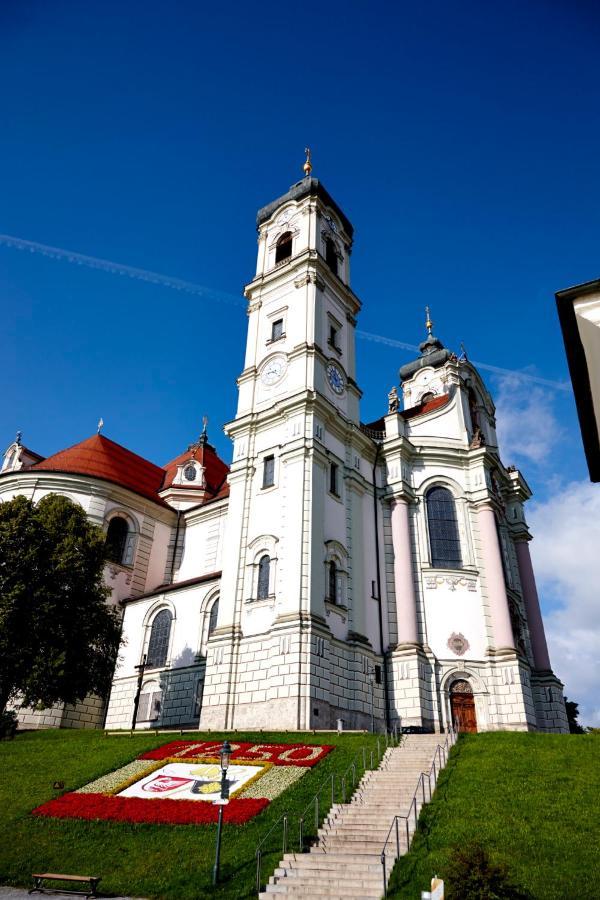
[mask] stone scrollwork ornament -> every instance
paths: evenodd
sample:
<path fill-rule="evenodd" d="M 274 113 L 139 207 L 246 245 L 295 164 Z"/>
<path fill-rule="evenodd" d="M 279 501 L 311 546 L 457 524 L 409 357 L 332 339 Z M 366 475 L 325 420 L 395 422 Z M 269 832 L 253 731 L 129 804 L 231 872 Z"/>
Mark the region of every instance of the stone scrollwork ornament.
<path fill-rule="evenodd" d="M 462 633 L 457 633 L 453 632 L 447 642 L 448 648 L 455 654 L 462 657 L 470 647 L 469 642 Z"/>

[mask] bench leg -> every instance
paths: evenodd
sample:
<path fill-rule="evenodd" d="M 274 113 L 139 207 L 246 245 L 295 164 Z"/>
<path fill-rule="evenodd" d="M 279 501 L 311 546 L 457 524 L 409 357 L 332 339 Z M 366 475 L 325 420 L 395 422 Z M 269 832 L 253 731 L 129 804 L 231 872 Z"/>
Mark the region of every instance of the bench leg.
<path fill-rule="evenodd" d="M 86 900 L 89 898 L 97 898 L 97 892 L 98 884 L 100 880 L 99 878 L 90 878 L 90 893 L 87 895 Z"/>
<path fill-rule="evenodd" d="M 28 893 L 31 894 L 35 892 L 43 892 L 42 879 L 36 878 L 34 878 L 34 887 L 29 890 Z"/>

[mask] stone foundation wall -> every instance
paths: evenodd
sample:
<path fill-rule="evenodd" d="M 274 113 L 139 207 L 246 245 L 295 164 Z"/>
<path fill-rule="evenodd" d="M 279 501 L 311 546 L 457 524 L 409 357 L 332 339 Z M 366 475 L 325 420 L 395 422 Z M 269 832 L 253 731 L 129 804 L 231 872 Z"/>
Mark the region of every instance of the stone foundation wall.
<path fill-rule="evenodd" d="M 446 731 L 451 725 L 449 689 L 453 681 L 463 678 L 469 682 L 473 690 L 478 730 L 535 730 L 538 722 L 531 683 L 529 666 L 514 657 L 480 661 L 438 660 L 428 650 L 419 648 L 398 648 L 391 653 L 389 661 L 391 697 L 392 724 L 421 727 L 430 731 Z"/>
<path fill-rule="evenodd" d="M 397 648 L 391 652 L 388 663 L 390 694 L 391 724 L 400 727 L 419 727 L 429 731 L 439 731 L 439 718 L 435 692 L 436 680 L 433 659 L 420 649 L 411 647 L 409 648 Z"/>
<path fill-rule="evenodd" d="M 102 728 L 104 719 L 105 703 L 101 698 L 90 695 L 83 702 L 73 705 L 59 703 L 50 708 L 39 711 L 24 707 L 19 707 L 17 703 L 11 707 L 17 711 L 20 728 L 27 729 L 66 728 L 90 728 L 97 729 Z"/>
<path fill-rule="evenodd" d="M 372 695 L 375 724 L 381 726 L 383 719 L 383 684 L 371 684 L 372 673 L 381 660 L 369 647 L 335 639 L 326 629 L 302 628 L 296 627 L 275 629 L 271 633 L 248 638 L 215 635 L 209 644 L 207 659 L 207 670 L 200 724 L 200 728 L 267 728 L 271 729 L 336 728 L 338 718 L 342 718 L 345 729 L 370 728 Z"/>
<path fill-rule="evenodd" d="M 166 669 L 159 673 L 152 672 L 148 676 L 148 680 L 157 681 L 162 690 L 161 710 L 159 717 L 150 721 L 141 721 L 136 724 L 136 729 L 152 728 L 193 727 L 198 725 L 198 712 L 196 708 L 196 697 L 201 694 L 205 668 L 204 663 L 193 666 L 170 670 Z M 137 676 L 116 679 L 113 684 L 109 701 L 105 728 L 110 729 L 130 729 L 132 722 L 134 701 L 137 688 Z"/>
<path fill-rule="evenodd" d="M 569 728 L 563 693 L 563 685 L 552 672 L 534 672 L 530 675 L 537 720 L 537 727 L 539 731 L 551 733 L 569 733 Z"/>

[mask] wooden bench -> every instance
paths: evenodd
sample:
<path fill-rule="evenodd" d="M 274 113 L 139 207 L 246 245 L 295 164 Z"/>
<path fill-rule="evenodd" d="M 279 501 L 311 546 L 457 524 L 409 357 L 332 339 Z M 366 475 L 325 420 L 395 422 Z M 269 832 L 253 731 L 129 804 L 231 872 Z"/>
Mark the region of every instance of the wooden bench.
<path fill-rule="evenodd" d="M 29 891 L 29 895 L 35 892 L 44 893 L 62 893 L 82 895 L 88 898 L 95 898 L 98 896 L 97 891 L 98 884 L 102 878 L 95 876 L 86 876 L 51 873 L 43 873 L 39 874 L 32 874 L 34 885 Z M 56 888 L 47 888 L 43 885 L 45 881 L 60 881 L 79 884 L 87 884 L 90 890 L 75 890 Z"/>

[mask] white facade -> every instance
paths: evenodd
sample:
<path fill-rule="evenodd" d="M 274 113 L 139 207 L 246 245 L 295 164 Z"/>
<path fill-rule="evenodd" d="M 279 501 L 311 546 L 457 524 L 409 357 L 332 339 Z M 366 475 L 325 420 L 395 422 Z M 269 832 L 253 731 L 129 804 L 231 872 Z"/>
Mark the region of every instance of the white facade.
<path fill-rule="evenodd" d="M 568 730 L 560 683 L 551 672 L 530 559 L 523 505 L 531 493 L 520 473 L 502 465 L 497 446 L 493 403 L 474 366 L 448 352 L 430 333 L 419 358 L 401 369 L 402 412 L 397 393 L 390 393 L 387 414 L 367 427 L 360 424 L 354 333 L 361 303 L 349 287 L 352 226 L 318 181 L 308 176 L 260 213 L 256 277 L 247 285 L 248 333 L 236 418 L 225 427 L 234 447 L 226 486 L 209 488 L 199 442 L 166 468 L 172 474 L 153 500 L 94 476 L 8 468 L 0 477 L 1 496 L 56 490 L 80 501 L 93 520 L 109 528 L 111 515 L 128 517 L 128 557 L 106 569 L 115 601 L 124 601 L 123 646 L 106 715 L 106 727 L 130 728 L 141 663 L 145 657 L 137 727 L 198 725 L 202 728 L 332 728 L 341 717 L 346 728 L 401 725 L 444 731 L 464 706 L 478 729 Z"/>

